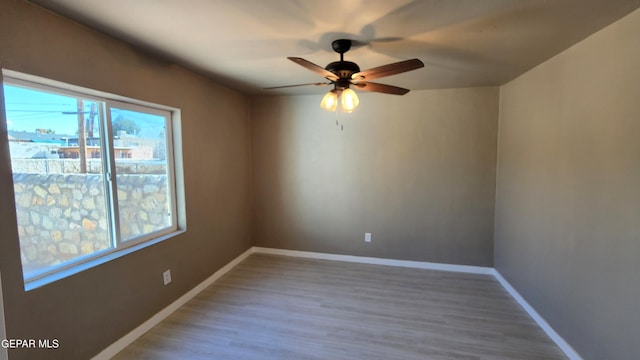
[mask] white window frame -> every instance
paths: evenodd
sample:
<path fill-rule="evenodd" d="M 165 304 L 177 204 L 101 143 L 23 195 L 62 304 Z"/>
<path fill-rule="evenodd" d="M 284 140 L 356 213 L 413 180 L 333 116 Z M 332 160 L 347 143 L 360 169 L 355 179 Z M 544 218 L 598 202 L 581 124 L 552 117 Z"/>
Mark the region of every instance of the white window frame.
<path fill-rule="evenodd" d="M 6 84 L 27 87 L 32 89 L 100 102 L 101 122 L 101 146 L 105 154 L 102 158 L 104 171 L 102 175 L 105 180 L 105 199 L 107 206 L 108 233 L 111 247 L 67 261 L 61 264 L 52 266 L 27 278 L 23 277 L 26 290 L 30 290 L 85 270 L 175 236 L 186 230 L 184 211 L 184 189 L 177 189 L 183 176 L 181 170 L 178 174 L 176 163 L 180 160 L 175 154 L 181 155 L 181 149 L 176 148 L 174 138 L 180 134 L 180 109 L 138 100 L 68 84 L 57 81 L 4 69 L 0 75 L 0 98 L 4 101 L 2 85 Z M 167 183 L 170 199 L 171 222 L 170 226 L 123 241 L 120 232 L 115 151 L 113 143 L 111 108 L 148 113 L 165 117 L 166 121 L 166 129 L 165 133 L 166 149 Z"/>
<path fill-rule="evenodd" d="M 105 169 L 111 169 L 111 174 L 107 174 L 109 185 L 110 198 L 113 202 L 110 207 L 113 230 L 115 233 L 112 237 L 113 244 L 115 248 L 124 248 L 132 246 L 175 231 L 178 229 L 175 181 L 175 168 L 173 158 L 174 151 L 172 137 L 172 131 L 171 112 L 155 108 L 151 108 L 147 107 L 115 100 L 105 100 L 103 127 L 107 136 L 102 137 L 103 141 L 107 142 L 107 147 L 110 151 L 106 152 L 108 165 Z M 166 126 L 167 130 L 165 133 L 167 166 L 167 182 L 171 199 L 171 223 L 170 227 L 142 235 L 129 240 L 123 241 L 120 233 L 119 208 L 117 196 L 117 176 L 113 142 L 112 129 L 111 108 L 115 108 L 149 113 L 165 117 L 167 120 Z M 112 176 L 115 172 L 116 176 Z"/>

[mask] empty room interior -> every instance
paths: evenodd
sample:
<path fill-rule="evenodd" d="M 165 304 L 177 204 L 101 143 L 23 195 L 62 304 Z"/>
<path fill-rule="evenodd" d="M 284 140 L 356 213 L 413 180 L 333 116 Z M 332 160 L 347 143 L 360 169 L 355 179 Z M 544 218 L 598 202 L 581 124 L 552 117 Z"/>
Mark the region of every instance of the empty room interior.
<path fill-rule="evenodd" d="M 488 0 L 300 1 L 288 0 L 192 1 L 0 0 L 0 61 L 2 84 L 0 118 L 0 359 L 638 359 L 640 347 L 640 19 L 639 0 Z"/>

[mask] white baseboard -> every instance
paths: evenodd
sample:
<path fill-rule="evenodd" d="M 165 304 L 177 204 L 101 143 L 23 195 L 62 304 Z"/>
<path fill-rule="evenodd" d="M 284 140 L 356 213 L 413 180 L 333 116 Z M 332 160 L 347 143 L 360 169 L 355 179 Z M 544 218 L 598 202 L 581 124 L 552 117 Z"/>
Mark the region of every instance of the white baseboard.
<path fill-rule="evenodd" d="M 522 307 L 530 316 L 545 332 L 564 353 L 572 360 L 582 360 L 582 357 L 558 334 L 537 312 L 508 282 L 495 268 L 493 274 L 495 277 L 505 289 Z"/>
<path fill-rule="evenodd" d="M 92 360 L 106 360 L 110 359 L 194 297 L 253 253 L 269 254 L 296 257 L 328 260 L 411 268 L 445 271 L 491 275 L 495 277 L 505 289 L 523 308 L 542 329 L 571 360 L 583 360 L 581 356 L 558 334 L 551 327 L 502 276 L 498 271 L 491 267 L 472 266 L 401 260 L 367 257 L 322 253 L 259 247 L 252 247 L 220 269 L 211 276 L 155 315 L 132 331 L 96 355 Z"/>
<path fill-rule="evenodd" d="M 112 358 L 121 351 L 141 336 L 159 323 L 217 280 L 223 275 L 229 271 L 253 253 L 253 248 L 250 248 L 223 267 L 201 283 L 182 296 L 126 335 L 109 346 L 91 359 L 94 360 L 107 360 Z"/>
<path fill-rule="evenodd" d="M 333 254 L 312 252 L 291 250 L 257 247 L 253 247 L 254 252 L 258 253 L 298 257 L 360 263 L 422 269 L 468 273 L 493 275 L 494 269 L 490 267 L 486 267 L 437 263 L 416 261 L 401 260 L 380 258 Z"/>

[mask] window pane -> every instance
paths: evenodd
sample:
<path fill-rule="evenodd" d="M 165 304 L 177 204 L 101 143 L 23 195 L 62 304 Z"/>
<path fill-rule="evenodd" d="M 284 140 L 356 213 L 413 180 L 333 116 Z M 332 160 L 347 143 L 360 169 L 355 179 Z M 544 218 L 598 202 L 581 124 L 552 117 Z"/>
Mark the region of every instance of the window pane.
<path fill-rule="evenodd" d="M 168 120 L 166 116 L 124 109 L 110 108 L 114 140 L 114 155 L 116 166 L 118 205 L 121 239 L 125 241 L 172 227 L 171 200 L 170 184 L 168 180 L 167 143 L 166 131 Z"/>
<path fill-rule="evenodd" d="M 15 194 L 16 210 L 24 277 L 28 278 L 111 247 L 108 224 L 105 178 L 103 174 L 103 151 L 100 139 L 100 103 L 90 100 L 72 97 L 19 86 L 4 84 L 7 127 L 9 131 L 9 142 Z"/>

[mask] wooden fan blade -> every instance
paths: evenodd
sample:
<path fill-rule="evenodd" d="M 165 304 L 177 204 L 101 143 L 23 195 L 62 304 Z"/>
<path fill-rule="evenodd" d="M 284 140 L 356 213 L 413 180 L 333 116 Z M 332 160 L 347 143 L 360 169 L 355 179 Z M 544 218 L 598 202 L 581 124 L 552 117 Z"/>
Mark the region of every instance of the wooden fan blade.
<path fill-rule="evenodd" d="M 302 58 L 296 57 L 288 57 L 287 59 L 291 60 L 297 64 L 302 66 L 330 80 L 338 80 L 339 77 L 335 74 L 331 72 L 320 66 L 310 62 Z"/>
<path fill-rule="evenodd" d="M 358 90 L 360 90 L 383 93 L 388 94 L 399 95 L 403 95 L 409 92 L 411 90 L 404 88 L 384 84 L 369 82 L 359 82 L 361 83 L 353 84 Z"/>
<path fill-rule="evenodd" d="M 424 63 L 418 59 L 412 59 L 403 61 L 389 64 L 356 73 L 352 74 L 352 79 L 357 81 L 360 80 L 370 80 L 392 75 L 401 73 L 413 70 L 424 67 Z"/>
<path fill-rule="evenodd" d="M 292 85 L 288 85 L 271 87 L 263 88 L 266 90 L 277 89 L 294 87 L 307 86 L 324 86 L 333 84 L 330 82 L 325 82 L 327 83 L 322 82 L 318 82 L 316 83 L 298 84 Z"/>

